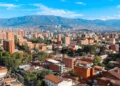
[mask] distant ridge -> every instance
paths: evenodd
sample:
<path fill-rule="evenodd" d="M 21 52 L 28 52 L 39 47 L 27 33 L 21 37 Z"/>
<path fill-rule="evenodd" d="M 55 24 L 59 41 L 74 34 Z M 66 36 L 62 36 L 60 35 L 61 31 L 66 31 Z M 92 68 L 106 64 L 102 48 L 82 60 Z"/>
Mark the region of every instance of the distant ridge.
<path fill-rule="evenodd" d="M 47 24 L 48 26 L 53 25 L 60 25 L 64 28 L 72 28 L 77 27 L 75 28 L 81 27 L 83 29 L 90 29 L 91 31 L 92 27 L 94 29 L 101 30 L 99 29 L 108 30 L 106 29 L 113 30 L 120 30 L 120 19 L 116 19 L 106 20 L 105 21 L 101 20 L 94 20 L 78 19 L 73 19 L 65 18 L 57 16 L 53 16 L 41 15 L 32 15 L 30 16 L 25 16 L 12 18 L 6 19 L 0 19 L 0 26 L 7 27 L 34 27 L 36 26 L 42 28 L 46 28 Z"/>

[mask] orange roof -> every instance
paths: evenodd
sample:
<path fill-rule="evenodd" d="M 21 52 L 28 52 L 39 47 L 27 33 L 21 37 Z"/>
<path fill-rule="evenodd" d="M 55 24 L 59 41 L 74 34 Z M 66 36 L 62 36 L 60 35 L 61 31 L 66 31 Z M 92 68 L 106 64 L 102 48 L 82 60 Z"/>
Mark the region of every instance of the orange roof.
<path fill-rule="evenodd" d="M 62 79 L 54 75 L 50 74 L 48 75 L 46 75 L 45 78 L 46 79 L 56 84 L 57 84 L 63 81 Z"/>
<path fill-rule="evenodd" d="M 13 81 L 16 81 L 16 79 L 12 78 L 8 78 L 1 81 L 4 83 L 11 82 Z"/>
<path fill-rule="evenodd" d="M 0 67 L 0 73 L 3 72 L 7 72 L 8 71 L 6 67 Z"/>
<path fill-rule="evenodd" d="M 47 58 L 44 60 L 48 61 L 46 60 L 51 60 L 51 58 Z"/>
<path fill-rule="evenodd" d="M 109 71 L 107 71 L 115 77 L 119 79 L 120 81 L 120 68 L 117 67 Z"/>
<path fill-rule="evenodd" d="M 99 66 L 95 66 L 93 67 L 97 70 L 104 70 L 104 67 Z"/>
<path fill-rule="evenodd" d="M 27 70 L 26 71 L 26 72 L 30 72 L 34 69 L 31 68 Z"/>
<path fill-rule="evenodd" d="M 80 63 L 84 65 L 91 64 L 90 62 L 79 60 Z"/>

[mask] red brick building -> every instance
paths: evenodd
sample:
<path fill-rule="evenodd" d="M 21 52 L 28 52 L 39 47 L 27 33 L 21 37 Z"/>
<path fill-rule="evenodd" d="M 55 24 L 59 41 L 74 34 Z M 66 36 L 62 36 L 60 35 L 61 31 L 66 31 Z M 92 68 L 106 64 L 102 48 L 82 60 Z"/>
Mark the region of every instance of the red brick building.
<path fill-rule="evenodd" d="M 11 54 L 14 53 L 15 45 L 13 40 L 4 40 L 3 43 L 3 48 L 7 51 L 11 53 Z"/>
<path fill-rule="evenodd" d="M 94 73 L 94 68 L 86 68 L 79 66 L 75 66 L 74 70 L 75 74 L 76 75 L 77 75 L 83 78 L 83 79 L 87 79 L 93 77 Z"/>
<path fill-rule="evenodd" d="M 80 77 L 81 77 L 86 80 L 93 77 L 94 75 L 94 68 L 92 67 L 93 63 L 80 60 L 78 60 L 75 65 L 74 70 L 75 75 L 79 76 Z"/>
<path fill-rule="evenodd" d="M 73 68 L 74 68 L 75 63 L 76 59 L 76 58 L 65 57 L 63 58 L 62 59 L 63 64 L 64 63 L 66 67 Z"/>

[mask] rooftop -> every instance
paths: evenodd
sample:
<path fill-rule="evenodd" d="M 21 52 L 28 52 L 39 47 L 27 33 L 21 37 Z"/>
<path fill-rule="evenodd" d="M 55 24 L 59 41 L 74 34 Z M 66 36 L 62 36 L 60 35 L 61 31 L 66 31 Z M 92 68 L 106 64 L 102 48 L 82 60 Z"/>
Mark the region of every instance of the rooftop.
<path fill-rule="evenodd" d="M 6 83 L 16 81 L 16 79 L 12 78 L 8 78 L 1 81 L 4 83 Z"/>
<path fill-rule="evenodd" d="M 56 84 L 57 84 L 63 81 L 61 78 L 51 74 L 50 75 L 46 75 L 45 78 L 46 79 Z"/>
<path fill-rule="evenodd" d="M 0 73 L 5 72 L 7 72 L 7 68 L 6 67 L 2 67 L 1 65 L 0 69 Z"/>
<path fill-rule="evenodd" d="M 56 64 L 60 63 L 60 62 L 53 59 L 49 59 L 46 61 Z"/>
<path fill-rule="evenodd" d="M 120 80 L 120 68 L 117 67 L 109 71 L 108 72 L 112 75 Z"/>

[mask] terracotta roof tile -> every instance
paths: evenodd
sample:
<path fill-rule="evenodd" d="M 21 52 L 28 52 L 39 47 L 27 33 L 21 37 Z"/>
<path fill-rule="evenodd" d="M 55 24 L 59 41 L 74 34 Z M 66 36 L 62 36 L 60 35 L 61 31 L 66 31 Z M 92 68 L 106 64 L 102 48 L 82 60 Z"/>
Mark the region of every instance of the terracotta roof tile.
<path fill-rule="evenodd" d="M 8 78 L 1 81 L 5 83 L 8 82 L 16 81 L 16 79 L 12 78 Z"/>
<path fill-rule="evenodd" d="M 50 74 L 51 75 L 46 75 L 45 78 L 46 79 L 56 84 L 57 84 L 63 81 L 62 79 L 54 75 Z"/>
<path fill-rule="evenodd" d="M 107 71 L 115 77 L 119 79 L 120 79 L 120 68 L 117 67 L 109 71 Z"/>

